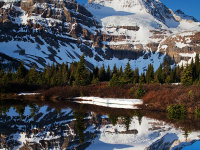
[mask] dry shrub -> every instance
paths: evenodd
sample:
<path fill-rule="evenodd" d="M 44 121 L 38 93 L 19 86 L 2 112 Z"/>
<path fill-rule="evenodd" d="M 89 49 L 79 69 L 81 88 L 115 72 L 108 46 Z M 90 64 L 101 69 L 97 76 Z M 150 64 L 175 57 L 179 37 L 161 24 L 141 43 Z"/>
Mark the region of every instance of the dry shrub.
<path fill-rule="evenodd" d="M 195 106 L 198 106 L 198 100 L 200 97 L 200 86 L 193 86 L 187 87 L 172 85 L 166 85 L 154 84 L 151 84 L 143 86 L 146 92 L 146 94 L 141 98 L 143 98 L 144 104 L 141 108 L 146 109 L 161 110 L 166 111 L 167 107 L 172 105 L 179 104 L 184 104 L 189 112 L 192 113 L 194 113 Z M 145 104 L 148 104 L 148 107 L 145 106 Z M 190 92 L 191 94 L 188 93 Z"/>
<path fill-rule="evenodd" d="M 50 89 L 45 91 L 42 93 L 43 97 L 48 98 L 55 96 L 59 96 L 61 98 L 71 98 L 81 96 L 93 96 L 105 98 L 135 98 L 135 96 L 134 94 L 130 95 L 129 93 L 132 86 L 136 91 L 137 89 L 138 88 L 133 86 L 136 86 L 132 84 L 128 84 L 124 86 L 122 86 L 110 87 L 108 83 L 109 82 L 102 82 L 104 83 L 93 84 L 86 86 L 69 86 L 59 87 L 61 86 L 50 88 Z"/>

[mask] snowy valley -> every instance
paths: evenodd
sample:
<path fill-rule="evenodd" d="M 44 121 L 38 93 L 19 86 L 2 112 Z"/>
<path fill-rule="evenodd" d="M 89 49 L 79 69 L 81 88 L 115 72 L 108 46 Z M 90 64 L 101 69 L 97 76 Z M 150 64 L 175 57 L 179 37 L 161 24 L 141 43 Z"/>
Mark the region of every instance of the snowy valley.
<path fill-rule="evenodd" d="M 109 64 L 111 68 L 116 64 L 117 68 L 124 67 L 129 60 L 132 69 L 139 68 L 140 73 L 147 69 L 148 64 L 153 64 L 155 70 L 159 67 L 160 63 L 163 63 L 164 59 L 168 59 L 172 65 L 186 63 L 200 51 L 200 23 L 193 17 L 187 16 L 180 10 L 174 13 L 158 0 L 130 0 L 126 1 L 120 0 L 114 0 L 104 1 L 94 0 L 87 4 L 79 5 L 76 1 L 70 0 L 59 1 L 47 0 L 42 1 L 34 0 L 27 1 L 1 2 L 1 7 L 0 11 L 1 15 L 0 20 L 1 25 L 0 34 L 1 39 L 0 44 L 1 50 L 0 55 L 2 66 L 10 66 L 10 69 L 16 69 L 22 59 L 27 67 L 31 67 L 36 66 L 38 70 L 42 70 L 47 64 L 67 62 L 70 63 L 79 61 L 81 55 L 84 53 L 87 67 L 91 70 L 96 66 L 100 67 L 104 64 L 106 68 Z"/>

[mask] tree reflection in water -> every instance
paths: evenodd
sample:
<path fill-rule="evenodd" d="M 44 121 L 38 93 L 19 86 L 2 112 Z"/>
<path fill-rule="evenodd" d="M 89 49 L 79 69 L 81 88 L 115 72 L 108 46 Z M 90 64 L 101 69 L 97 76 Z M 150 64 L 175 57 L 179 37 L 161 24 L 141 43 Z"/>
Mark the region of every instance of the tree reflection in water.
<path fill-rule="evenodd" d="M 84 130 L 86 129 L 84 124 L 85 122 L 84 118 L 87 117 L 87 114 L 82 112 L 75 111 L 73 112 L 73 116 L 74 116 L 76 120 L 75 121 L 75 127 L 77 131 L 78 137 L 79 135 L 79 140 L 81 144 L 84 142 Z"/>
<path fill-rule="evenodd" d="M 143 116 L 139 110 L 135 110 L 135 114 L 138 118 L 139 125 L 141 125 L 142 121 L 142 118 Z"/>

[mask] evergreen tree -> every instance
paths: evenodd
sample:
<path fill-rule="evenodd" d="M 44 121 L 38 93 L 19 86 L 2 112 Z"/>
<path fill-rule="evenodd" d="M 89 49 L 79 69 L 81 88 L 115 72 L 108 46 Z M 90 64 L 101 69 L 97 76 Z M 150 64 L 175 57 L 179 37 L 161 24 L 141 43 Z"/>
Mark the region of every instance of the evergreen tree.
<path fill-rule="evenodd" d="M 100 81 L 103 82 L 101 81 L 106 81 L 106 73 L 104 65 L 99 69 L 99 71 L 98 76 Z"/>
<path fill-rule="evenodd" d="M 114 127 L 117 123 L 118 119 L 119 116 L 114 115 L 110 114 L 108 115 L 110 122 L 111 120 L 111 122 Z"/>
<path fill-rule="evenodd" d="M 114 64 L 112 72 L 112 77 L 114 74 L 119 75 L 117 73 L 117 69 L 116 64 Z"/>
<path fill-rule="evenodd" d="M 193 84 L 192 74 L 192 70 L 191 66 L 190 66 L 186 65 L 188 66 L 183 70 L 183 72 L 181 76 L 181 82 L 184 86 L 188 86 Z"/>
<path fill-rule="evenodd" d="M 179 64 L 176 68 L 176 82 L 181 82 L 181 76 L 183 69 L 182 71 L 182 66 L 180 69 Z"/>
<path fill-rule="evenodd" d="M 152 83 L 154 80 L 154 69 L 152 64 L 149 64 L 148 67 L 146 74 L 146 83 Z"/>
<path fill-rule="evenodd" d="M 106 73 L 107 81 L 110 81 L 111 76 L 110 78 L 111 75 L 110 68 L 110 66 L 108 65 Z"/>
<path fill-rule="evenodd" d="M 26 75 L 26 70 L 24 66 L 24 62 L 22 60 L 21 64 L 17 70 L 17 79 L 23 79 Z"/>
<path fill-rule="evenodd" d="M 52 86 L 56 86 L 57 85 L 56 74 L 54 74 L 50 79 L 50 85 Z"/>
<path fill-rule="evenodd" d="M 120 75 L 122 78 L 123 74 L 123 70 L 121 65 L 118 75 L 119 73 L 119 77 Z"/>
<path fill-rule="evenodd" d="M 117 73 L 113 74 L 113 76 L 109 82 L 109 85 L 112 87 L 119 85 L 119 77 L 115 74 Z"/>
<path fill-rule="evenodd" d="M 166 78 L 170 73 L 171 68 L 170 67 L 170 62 L 166 59 L 165 58 L 163 71 L 164 73 L 164 77 Z"/>
<path fill-rule="evenodd" d="M 146 83 L 145 74 L 143 73 L 142 72 L 139 78 L 139 82 L 142 83 Z"/>
<path fill-rule="evenodd" d="M 139 83 L 138 88 L 136 91 L 135 95 L 137 99 L 141 98 L 145 93 L 145 90 L 143 88 L 141 83 Z"/>
<path fill-rule="evenodd" d="M 1 79 L 4 75 L 4 70 L 2 70 L 4 69 L 0 70 L 0 77 Z"/>
<path fill-rule="evenodd" d="M 127 117 L 123 117 L 123 119 L 126 129 L 126 131 L 128 131 L 130 126 L 131 121 L 131 117 L 129 116 L 125 116 Z"/>
<path fill-rule="evenodd" d="M 200 65 L 199 64 L 199 54 L 196 54 L 195 61 L 195 78 L 198 78 L 199 76 Z"/>
<path fill-rule="evenodd" d="M 137 67 L 134 72 L 134 83 L 139 83 L 139 71 L 138 67 Z"/>
<path fill-rule="evenodd" d="M 27 76 L 26 74 L 26 79 L 29 84 L 32 84 L 37 82 L 38 76 L 36 75 L 38 75 L 36 70 L 35 65 L 32 69 L 31 67 L 30 70 L 29 69 Z"/>
<path fill-rule="evenodd" d="M 57 83 L 56 84 L 60 86 L 61 86 L 65 83 L 63 81 L 62 70 L 62 66 L 58 71 L 56 77 L 56 81 Z"/>
<path fill-rule="evenodd" d="M 49 64 L 48 64 L 46 69 L 45 70 L 44 74 L 43 72 L 44 76 L 44 83 L 46 84 L 50 84 L 51 74 L 51 68 Z"/>
<path fill-rule="evenodd" d="M 141 125 L 142 119 L 143 116 L 139 110 L 136 110 L 135 113 L 138 118 L 139 125 Z"/>
<path fill-rule="evenodd" d="M 164 83 L 164 73 L 163 72 L 161 62 L 160 65 L 158 69 L 155 73 L 154 82 L 157 83 Z"/>
<path fill-rule="evenodd" d="M 8 70 L 4 75 L 2 78 L 2 83 L 6 84 L 7 83 L 10 81 L 12 81 L 12 74 L 10 70 Z"/>
<path fill-rule="evenodd" d="M 166 84 L 170 84 L 170 75 L 167 75 L 166 79 L 165 77 L 165 82 Z"/>
<path fill-rule="evenodd" d="M 132 70 L 129 62 L 128 61 L 124 70 L 124 78 L 126 82 L 127 83 L 131 83 L 133 80 L 133 71 Z"/>
<path fill-rule="evenodd" d="M 190 64 L 190 66 L 192 70 L 192 74 L 193 82 L 196 76 L 196 70 L 195 72 L 196 68 L 194 63 L 193 56 Z"/>
<path fill-rule="evenodd" d="M 76 120 L 75 121 L 75 127 L 77 131 L 78 137 L 79 135 L 79 140 L 81 144 L 84 142 L 84 132 L 85 128 L 84 123 L 85 123 L 84 118 L 87 116 L 86 113 L 78 112 L 73 112 L 73 116 L 74 116 Z"/>
<path fill-rule="evenodd" d="M 16 81 L 17 77 L 16 73 L 14 72 L 12 72 L 12 81 Z"/>
<path fill-rule="evenodd" d="M 67 83 L 69 79 L 68 65 L 67 62 L 65 65 L 63 62 L 62 66 L 61 70 L 62 68 L 62 78 L 63 84 L 67 84 Z"/>
<path fill-rule="evenodd" d="M 54 74 L 55 76 L 56 70 L 54 63 L 53 64 L 50 68 L 51 71 L 50 76 L 51 78 Z"/>
<path fill-rule="evenodd" d="M 69 85 L 72 85 L 75 80 L 75 78 L 73 74 L 71 74 L 69 80 Z"/>
<path fill-rule="evenodd" d="M 92 84 L 97 84 L 99 81 L 99 79 L 94 77 L 96 76 L 94 75 L 93 74 Z"/>
<path fill-rule="evenodd" d="M 89 74 L 89 73 L 85 65 L 84 54 L 81 56 L 79 63 L 78 61 L 78 64 L 75 76 L 75 80 L 73 84 L 76 85 L 82 85 L 82 86 L 86 85 L 90 83 Z"/>
<path fill-rule="evenodd" d="M 40 85 L 43 84 L 43 73 L 39 73 L 38 71 L 37 76 L 38 78 L 36 83 Z"/>
<path fill-rule="evenodd" d="M 93 74 L 95 77 L 96 79 L 98 76 L 99 68 L 97 66 L 93 68 Z"/>

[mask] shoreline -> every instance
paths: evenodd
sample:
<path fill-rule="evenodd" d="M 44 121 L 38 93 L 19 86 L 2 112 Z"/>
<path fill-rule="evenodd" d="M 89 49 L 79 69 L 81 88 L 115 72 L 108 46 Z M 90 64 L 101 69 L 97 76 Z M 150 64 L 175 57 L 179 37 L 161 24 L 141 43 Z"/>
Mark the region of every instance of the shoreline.
<path fill-rule="evenodd" d="M 40 89 L 33 91 L 27 91 L 25 92 L 38 93 L 42 94 L 30 95 L 20 95 L 16 93 L 0 93 L 0 100 L 10 99 L 27 100 L 35 100 L 39 99 L 43 101 L 51 101 L 57 103 L 64 101 L 73 101 L 72 99 L 75 97 L 92 97 L 107 98 L 136 99 L 135 93 L 138 87 L 138 84 L 128 84 L 123 86 L 119 86 L 113 87 L 108 86 L 108 82 L 103 82 L 103 83 L 87 85 L 88 86 L 62 86 L 64 87 L 58 86 L 54 87 L 44 90 L 45 89 Z M 200 109 L 200 104 L 198 99 L 200 99 L 200 85 L 195 85 L 186 87 L 179 85 L 172 85 L 150 84 L 143 84 L 142 86 L 146 93 L 139 99 L 143 99 L 143 104 L 137 105 L 140 109 L 162 111 L 166 112 L 168 107 L 177 104 L 182 104 L 186 106 L 187 113 L 194 113 L 196 109 Z"/>

